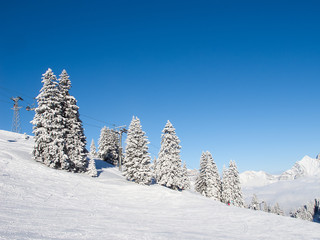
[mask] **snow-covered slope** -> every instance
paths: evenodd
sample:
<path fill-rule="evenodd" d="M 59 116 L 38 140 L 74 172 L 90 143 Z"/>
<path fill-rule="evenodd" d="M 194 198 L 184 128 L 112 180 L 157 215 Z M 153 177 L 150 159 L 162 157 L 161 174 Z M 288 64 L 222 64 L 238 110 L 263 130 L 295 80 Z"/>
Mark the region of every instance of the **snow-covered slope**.
<path fill-rule="evenodd" d="M 99 160 L 95 160 L 100 174 L 98 178 L 92 178 L 84 174 L 77 174 L 51 169 L 31 159 L 32 139 L 25 140 L 22 135 L 0 131 L 0 239 L 37 239 L 41 240 L 52 239 L 159 239 L 281 239 L 319 239 L 320 229 L 318 224 L 286 217 L 227 206 L 190 191 L 178 192 L 156 185 L 144 186 L 126 181 L 116 169 Z"/>

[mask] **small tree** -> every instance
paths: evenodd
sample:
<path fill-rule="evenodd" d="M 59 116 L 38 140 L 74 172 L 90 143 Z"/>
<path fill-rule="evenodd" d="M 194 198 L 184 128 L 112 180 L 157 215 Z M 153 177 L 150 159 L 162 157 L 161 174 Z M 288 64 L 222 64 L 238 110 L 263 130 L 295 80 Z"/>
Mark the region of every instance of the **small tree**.
<path fill-rule="evenodd" d="M 157 179 L 158 184 L 162 185 L 175 190 L 178 190 L 182 188 L 182 172 L 181 165 L 180 152 L 181 146 L 179 145 L 180 141 L 176 134 L 175 129 L 171 123 L 168 120 L 166 124 L 162 132 L 163 132 L 161 139 L 161 146 L 157 162 Z"/>
<path fill-rule="evenodd" d="M 95 163 L 95 161 L 92 157 L 89 162 L 88 169 L 87 168 L 87 173 L 92 177 L 97 177 L 98 175 Z"/>
<path fill-rule="evenodd" d="M 142 130 L 141 126 L 140 121 L 137 117 L 133 117 L 128 130 L 126 142 L 126 151 L 124 161 L 124 171 L 123 173 L 129 181 L 133 181 L 140 184 L 150 184 L 152 175 L 151 170 L 151 160 L 150 156 L 148 152 L 148 143 L 149 143 L 145 134 Z"/>
<path fill-rule="evenodd" d="M 93 139 L 92 139 L 90 147 L 90 153 L 91 157 L 95 157 L 96 155 L 96 147 Z"/>
<path fill-rule="evenodd" d="M 250 206 L 250 209 L 255 210 L 260 210 L 258 199 L 256 195 L 254 193 L 252 199 Z"/>
<path fill-rule="evenodd" d="M 227 169 L 224 165 L 223 167 L 223 174 L 221 187 L 222 191 L 221 196 L 221 201 L 227 204 L 231 204 L 231 203 L 233 200 L 232 191 L 231 180 L 229 174 L 229 169 Z"/>
<path fill-rule="evenodd" d="M 190 187 L 190 179 L 189 179 L 187 170 L 186 163 L 184 163 L 182 170 L 182 189 L 190 189 L 191 185 Z"/>

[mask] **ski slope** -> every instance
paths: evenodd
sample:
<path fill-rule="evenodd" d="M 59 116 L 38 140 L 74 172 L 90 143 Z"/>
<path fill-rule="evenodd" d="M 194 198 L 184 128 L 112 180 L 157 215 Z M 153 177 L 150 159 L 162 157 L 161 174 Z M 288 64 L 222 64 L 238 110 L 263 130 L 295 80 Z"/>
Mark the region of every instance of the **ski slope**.
<path fill-rule="evenodd" d="M 100 174 L 98 178 L 92 178 L 84 174 L 75 174 L 49 168 L 31 159 L 32 139 L 25 140 L 22 135 L 0 130 L 0 239 L 37 239 L 41 240 L 52 239 L 140 239 L 255 239 L 320 239 L 320 229 L 319 224 L 261 212 L 231 207 L 204 197 L 191 191 L 177 192 L 157 185 L 145 186 L 126 181 L 116 168 L 111 167 L 100 160 L 95 160 Z"/>

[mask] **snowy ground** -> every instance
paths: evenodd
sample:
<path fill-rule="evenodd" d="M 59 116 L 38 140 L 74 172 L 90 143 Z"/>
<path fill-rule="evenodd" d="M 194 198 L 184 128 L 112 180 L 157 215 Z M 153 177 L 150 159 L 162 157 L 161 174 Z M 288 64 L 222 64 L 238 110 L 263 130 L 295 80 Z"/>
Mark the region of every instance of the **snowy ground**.
<path fill-rule="evenodd" d="M 14 134 L 0 130 L 0 239 L 128 239 L 255 239 L 320 239 L 320 229 L 319 224 L 250 210 L 231 207 L 201 196 L 191 191 L 177 192 L 157 185 L 143 186 L 126 181 L 116 169 L 110 167 L 101 161 L 97 160 L 97 165 L 101 175 L 97 178 L 92 178 L 83 174 L 74 174 L 49 168 L 31 159 L 32 140 L 25 140 L 22 135 Z"/>

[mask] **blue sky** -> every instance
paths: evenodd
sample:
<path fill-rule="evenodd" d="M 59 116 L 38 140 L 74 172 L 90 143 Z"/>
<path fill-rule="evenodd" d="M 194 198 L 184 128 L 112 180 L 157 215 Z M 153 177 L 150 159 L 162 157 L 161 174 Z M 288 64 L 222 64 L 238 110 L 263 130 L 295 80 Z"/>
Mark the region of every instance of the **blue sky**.
<path fill-rule="evenodd" d="M 306 155 L 314 156 L 320 152 L 320 93 L 320 26 L 320 1 L 120 1 L 93 1 L 1 1 L 0 14 L 0 107 L 1 111 L 0 128 L 10 131 L 13 113 L 10 96 L 22 96 L 25 100 L 22 105 L 32 104 L 41 87 L 41 75 L 50 67 L 58 76 L 64 68 L 69 73 L 73 86 L 70 93 L 77 99 L 88 142 L 93 138 L 97 142 L 102 125 L 129 125 L 133 115 L 138 116 L 151 143 L 149 147 L 152 157 L 159 152 L 161 132 L 168 119 L 172 122 L 181 141 L 182 148 L 181 155 L 189 168 L 198 168 L 201 152 L 207 149 L 211 152 L 220 170 L 232 159 L 236 161 L 240 171 L 251 170 L 263 170 L 273 173 L 290 168 L 294 162 Z M 21 109 L 22 131 L 31 134 L 33 113 Z"/>

